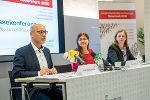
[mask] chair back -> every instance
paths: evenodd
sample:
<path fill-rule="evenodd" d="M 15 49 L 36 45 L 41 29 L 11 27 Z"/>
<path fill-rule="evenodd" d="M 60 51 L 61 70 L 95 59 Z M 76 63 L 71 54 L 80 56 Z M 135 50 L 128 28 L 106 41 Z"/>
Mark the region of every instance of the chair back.
<path fill-rule="evenodd" d="M 54 66 L 57 70 L 58 74 L 59 73 L 71 72 L 72 67 L 71 64 L 66 64 L 68 65 L 60 65 Z"/>
<path fill-rule="evenodd" d="M 13 71 L 8 71 L 10 82 L 11 87 L 16 87 L 16 84 L 13 77 L 12 72 Z"/>
<path fill-rule="evenodd" d="M 16 94 L 15 91 L 16 93 L 15 89 L 12 88 L 16 87 L 16 84 L 13 77 L 12 72 L 13 71 L 8 71 L 9 78 L 10 82 L 10 86 L 11 86 L 9 90 L 10 96 L 10 100 L 16 100 Z"/>

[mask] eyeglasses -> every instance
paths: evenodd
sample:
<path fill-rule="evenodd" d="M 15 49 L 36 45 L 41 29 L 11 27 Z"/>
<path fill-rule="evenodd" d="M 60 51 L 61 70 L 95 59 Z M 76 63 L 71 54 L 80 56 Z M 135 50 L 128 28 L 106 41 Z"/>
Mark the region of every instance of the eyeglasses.
<path fill-rule="evenodd" d="M 48 31 L 44 30 L 46 31 L 41 30 L 39 31 L 35 31 L 42 35 L 45 33 L 46 34 L 48 34 Z"/>

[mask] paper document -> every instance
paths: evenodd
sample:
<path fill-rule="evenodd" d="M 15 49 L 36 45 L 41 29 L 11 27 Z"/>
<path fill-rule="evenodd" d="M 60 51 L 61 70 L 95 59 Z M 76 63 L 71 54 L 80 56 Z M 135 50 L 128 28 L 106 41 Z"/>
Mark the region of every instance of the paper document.
<path fill-rule="evenodd" d="M 54 80 L 59 79 L 63 79 L 75 76 L 75 73 L 73 72 L 69 72 L 65 73 L 62 73 L 49 75 L 37 76 L 36 79 L 56 79 Z"/>
<path fill-rule="evenodd" d="M 14 80 L 34 80 L 36 78 L 34 77 L 28 77 L 24 78 L 17 78 Z"/>

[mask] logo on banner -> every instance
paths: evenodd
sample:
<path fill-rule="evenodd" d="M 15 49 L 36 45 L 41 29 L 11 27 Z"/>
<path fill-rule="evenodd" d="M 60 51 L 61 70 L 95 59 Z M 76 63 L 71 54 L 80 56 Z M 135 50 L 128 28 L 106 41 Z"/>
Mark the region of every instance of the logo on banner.
<path fill-rule="evenodd" d="M 5 1 L 12 2 L 24 4 L 32 5 L 39 6 L 52 8 L 53 7 L 52 4 L 52 0 L 2 0 Z"/>
<path fill-rule="evenodd" d="M 122 100 L 122 97 L 121 96 L 112 98 L 110 99 L 108 99 L 108 95 L 105 95 L 105 100 Z"/>

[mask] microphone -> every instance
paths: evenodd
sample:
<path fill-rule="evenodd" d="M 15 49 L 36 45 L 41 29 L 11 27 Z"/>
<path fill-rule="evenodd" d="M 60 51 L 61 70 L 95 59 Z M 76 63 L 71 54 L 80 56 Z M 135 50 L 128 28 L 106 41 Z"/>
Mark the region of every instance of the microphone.
<path fill-rule="evenodd" d="M 64 55 L 63 55 L 66 60 L 70 60 L 71 59 L 68 52 L 65 52 Z"/>
<path fill-rule="evenodd" d="M 84 61 L 78 56 L 78 52 L 73 50 L 71 50 L 70 49 L 69 54 L 72 58 L 76 58 L 79 64 L 86 64 L 85 61 Z"/>
<path fill-rule="evenodd" d="M 63 56 L 64 56 L 65 59 L 70 61 L 72 63 L 76 63 L 75 58 L 71 58 L 71 57 L 68 52 L 65 52 Z"/>
<path fill-rule="evenodd" d="M 105 68 L 101 68 L 105 70 L 103 71 L 109 70 L 107 71 L 113 70 L 112 67 L 112 65 L 106 60 L 102 58 L 102 54 L 97 53 L 99 54 L 94 53 L 96 52 L 91 52 L 90 56 L 91 55 L 93 58 L 94 56 L 94 61 L 96 62 L 99 67 L 102 66 Z M 101 65 L 99 64 L 101 63 Z M 96 58 L 96 59 L 95 60 L 95 58 Z M 102 65 L 103 64 L 105 65 Z M 100 69 L 100 71 L 101 71 L 101 70 Z"/>
<path fill-rule="evenodd" d="M 90 55 L 95 58 L 96 54 L 95 52 L 91 52 L 91 54 Z"/>
<path fill-rule="evenodd" d="M 102 57 L 102 59 L 105 67 L 105 64 L 107 66 L 111 66 L 111 65 L 106 59 L 105 61 Z M 98 55 L 94 52 L 90 52 L 92 53 L 90 55 L 95 58 L 96 55 Z"/>

